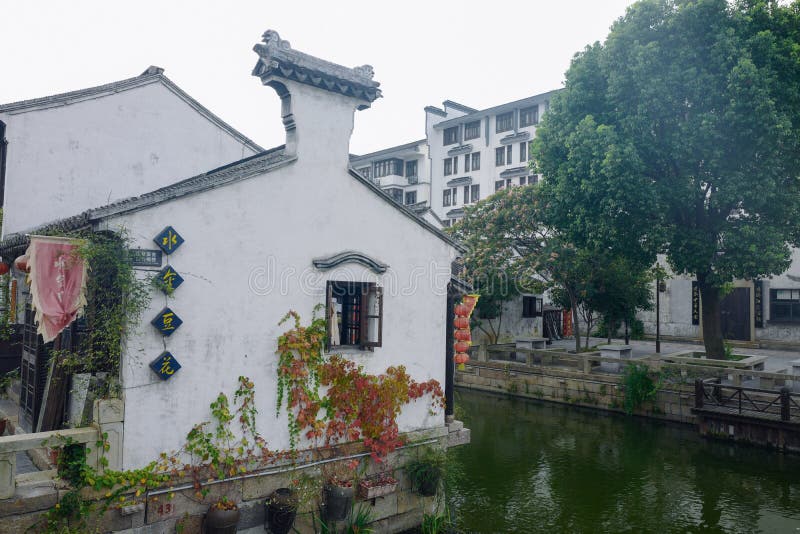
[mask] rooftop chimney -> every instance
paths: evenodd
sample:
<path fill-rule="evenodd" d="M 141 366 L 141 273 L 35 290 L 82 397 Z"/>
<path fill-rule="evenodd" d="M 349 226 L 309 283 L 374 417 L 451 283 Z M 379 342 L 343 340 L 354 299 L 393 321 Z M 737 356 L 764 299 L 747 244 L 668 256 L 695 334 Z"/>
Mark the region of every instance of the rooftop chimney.
<path fill-rule="evenodd" d="M 275 30 L 267 30 L 263 35 L 262 43 L 254 45 L 254 50 L 260 57 L 252 73 L 277 92 L 282 102 L 282 117 L 286 132 L 286 153 L 299 156 L 300 162 L 305 154 L 313 153 L 317 157 L 324 157 L 346 169 L 349 161 L 349 143 L 353 128 L 354 112 L 369 107 L 374 100 L 381 96 L 379 84 L 373 80 L 373 68 L 368 65 L 352 68 L 341 66 L 292 49 L 289 42 L 280 38 Z"/>

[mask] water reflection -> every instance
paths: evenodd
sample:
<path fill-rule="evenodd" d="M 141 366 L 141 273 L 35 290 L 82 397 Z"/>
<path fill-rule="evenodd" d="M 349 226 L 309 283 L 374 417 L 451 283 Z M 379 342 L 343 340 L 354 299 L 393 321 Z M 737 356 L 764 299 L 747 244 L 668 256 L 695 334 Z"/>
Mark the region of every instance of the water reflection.
<path fill-rule="evenodd" d="M 733 532 L 800 533 L 800 456 L 781 454 L 762 449 L 704 440 L 691 428 L 553 405 L 460 390 L 456 401 L 467 425 L 472 431 L 472 444 L 451 451 L 461 469 L 452 477 L 449 499 L 465 532 L 674 532 L 711 533 Z"/>

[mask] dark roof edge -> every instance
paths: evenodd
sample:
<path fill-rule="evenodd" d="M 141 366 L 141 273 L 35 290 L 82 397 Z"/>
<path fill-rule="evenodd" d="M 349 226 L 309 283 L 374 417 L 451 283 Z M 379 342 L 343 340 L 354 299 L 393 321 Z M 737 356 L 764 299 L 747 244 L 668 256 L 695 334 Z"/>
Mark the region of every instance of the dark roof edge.
<path fill-rule="evenodd" d="M 459 103 L 451 100 L 446 100 L 441 104 L 446 107 L 450 107 L 463 112 L 468 113 L 472 113 L 480 111 L 476 109 Z"/>
<path fill-rule="evenodd" d="M 10 235 L 0 243 L 0 253 L 18 245 L 26 240 L 29 233 L 50 233 L 54 231 L 68 232 L 87 227 L 100 220 L 137 211 L 189 195 L 202 192 L 266 173 L 290 164 L 297 160 L 296 156 L 283 156 L 284 145 L 275 148 L 223 166 L 141 195 L 117 201 L 108 205 L 87 210 L 77 215 L 44 224 L 32 229 Z"/>
<path fill-rule="evenodd" d="M 563 89 L 556 89 L 554 90 L 501 104 L 458 117 L 453 118 L 437 123 L 433 127 L 437 129 L 443 128 L 463 122 L 467 122 L 475 116 L 482 116 L 494 114 L 500 111 L 514 108 L 529 102 L 532 103 L 543 100 L 562 90 Z"/>
<path fill-rule="evenodd" d="M 350 161 L 366 159 L 385 154 L 414 147 L 426 143 L 427 141 L 426 139 L 423 139 L 395 146 L 360 155 L 350 155 Z"/>
<path fill-rule="evenodd" d="M 256 152 L 264 152 L 263 148 L 227 123 L 222 119 L 189 95 L 162 73 L 148 74 L 149 69 L 142 75 L 106 84 L 48 96 L 5 104 L 0 105 L 0 113 L 21 113 L 65 105 L 108 94 L 113 94 L 159 82 L 194 109 L 213 123 Z"/>
<path fill-rule="evenodd" d="M 432 233 L 448 244 L 452 246 L 459 252 L 465 252 L 466 250 L 463 245 L 415 214 L 415 213 L 394 201 L 377 186 L 363 177 L 357 172 L 349 168 L 349 174 L 368 187 L 382 199 L 418 224 Z"/>
<path fill-rule="evenodd" d="M 433 106 L 425 106 L 424 111 L 444 117 L 446 117 L 447 113 L 443 110 L 437 107 Z"/>

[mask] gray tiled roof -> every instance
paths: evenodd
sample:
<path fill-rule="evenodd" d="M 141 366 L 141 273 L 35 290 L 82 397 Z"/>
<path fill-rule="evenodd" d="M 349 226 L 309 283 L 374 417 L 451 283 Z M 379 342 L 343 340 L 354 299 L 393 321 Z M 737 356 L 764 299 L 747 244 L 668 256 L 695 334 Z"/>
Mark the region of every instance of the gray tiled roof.
<path fill-rule="evenodd" d="M 7 256 L 8 250 L 26 244 L 28 233 L 68 232 L 90 227 L 95 222 L 111 216 L 137 211 L 185 196 L 216 188 L 277 169 L 295 161 L 297 156 L 286 156 L 283 145 L 275 148 L 164 187 L 142 195 L 125 199 L 100 207 L 87 210 L 79 214 L 42 225 L 29 231 L 10 235 L 0 243 L 0 254 Z"/>
<path fill-rule="evenodd" d="M 373 68 L 368 65 L 350 68 L 330 62 L 293 49 L 288 41 L 281 38 L 275 30 L 267 30 L 263 35 L 262 43 L 254 45 L 254 50 L 260 57 L 252 73 L 266 83 L 273 77 L 285 78 L 333 92 L 364 100 L 370 103 L 381 96 L 380 84 L 373 80 Z"/>
<path fill-rule="evenodd" d="M 463 116 L 445 120 L 434 125 L 434 129 L 441 129 L 478 119 L 487 116 L 495 115 L 516 109 L 540 103 L 550 99 L 555 94 L 561 90 L 559 89 L 499 105 L 482 110 L 476 111 Z"/>
<path fill-rule="evenodd" d="M 105 206 L 87 210 L 77 215 L 49 223 L 23 233 L 12 234 L 0 243 L 0 255 L 8 257 L 27 243 L 29 233 L 51 233 L 55 231 L 68 232 L 90 227 L 96 222 L 109 217 L 137 211 L 189 195 L 217 188 L 266 173 L 291 164 L 297 160 L 297 156 L 286 155 L 283 145 L 235 162 L 139 196 L 118 201 Z M 461 245 L 407 208 L 396 203 L 384 193 L 381 189 L 350 168 L 350 175 L 365 185 L 394 208 L 399 210 L 415 222 L 458 250 L 463 250 Z"/>

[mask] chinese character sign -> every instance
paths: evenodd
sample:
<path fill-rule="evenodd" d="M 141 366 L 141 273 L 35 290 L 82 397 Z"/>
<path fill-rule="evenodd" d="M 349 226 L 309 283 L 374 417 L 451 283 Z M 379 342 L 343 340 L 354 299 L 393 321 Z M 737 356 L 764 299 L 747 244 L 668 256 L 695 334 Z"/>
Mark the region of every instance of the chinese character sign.
<path fill-rule="evenodd" d="M 183 322 L 170 308 L 166 307 L 151 321 L 151 324 L 165 336 L 170 336 L 174 331 L 178 329 Z"/>
<path fill-rule="evenodd" d="M 700 293 L 698 284 L 695 280 L 692 283 L 692 325 L 700 325 Z"/>
<path fill-rule="evenodd" d="M 157 275 L 157 279 L 159 282 L 159 286 L 164 293 L 168 293 L 176 289 L 183 283 L 184 279 L 170 265 L 166 265 Z"/>
<path fill-rule="evenodd" d="M 59 333 L 82 313 L 86 303 L 86 292 L 87 270 L 86 263 L 79 253 L 79 248 L 83 241 L 65 238 L 37 236 L 31 236 L 31 242 L 26 254 L 29 258 L 31 294 L 31 302 L 39 332 L 43 337 L 45 343 L 52 341 Z"/>
<path fill-rule="evenodd" d="M 169 255 L 180 247 L 184 240 L 171 226 L 167 226 L 154 238 L 154 242 L 161 248 L 163 252 Z"/>
<path fill-rule="evenodd" d="M 167 380 L 173 376 L 181 367 L 181 366 L 171 353 L 168 352 L 164 352 L 157 358 L 150 363 L 150 368 L 163 380 Z"/>

